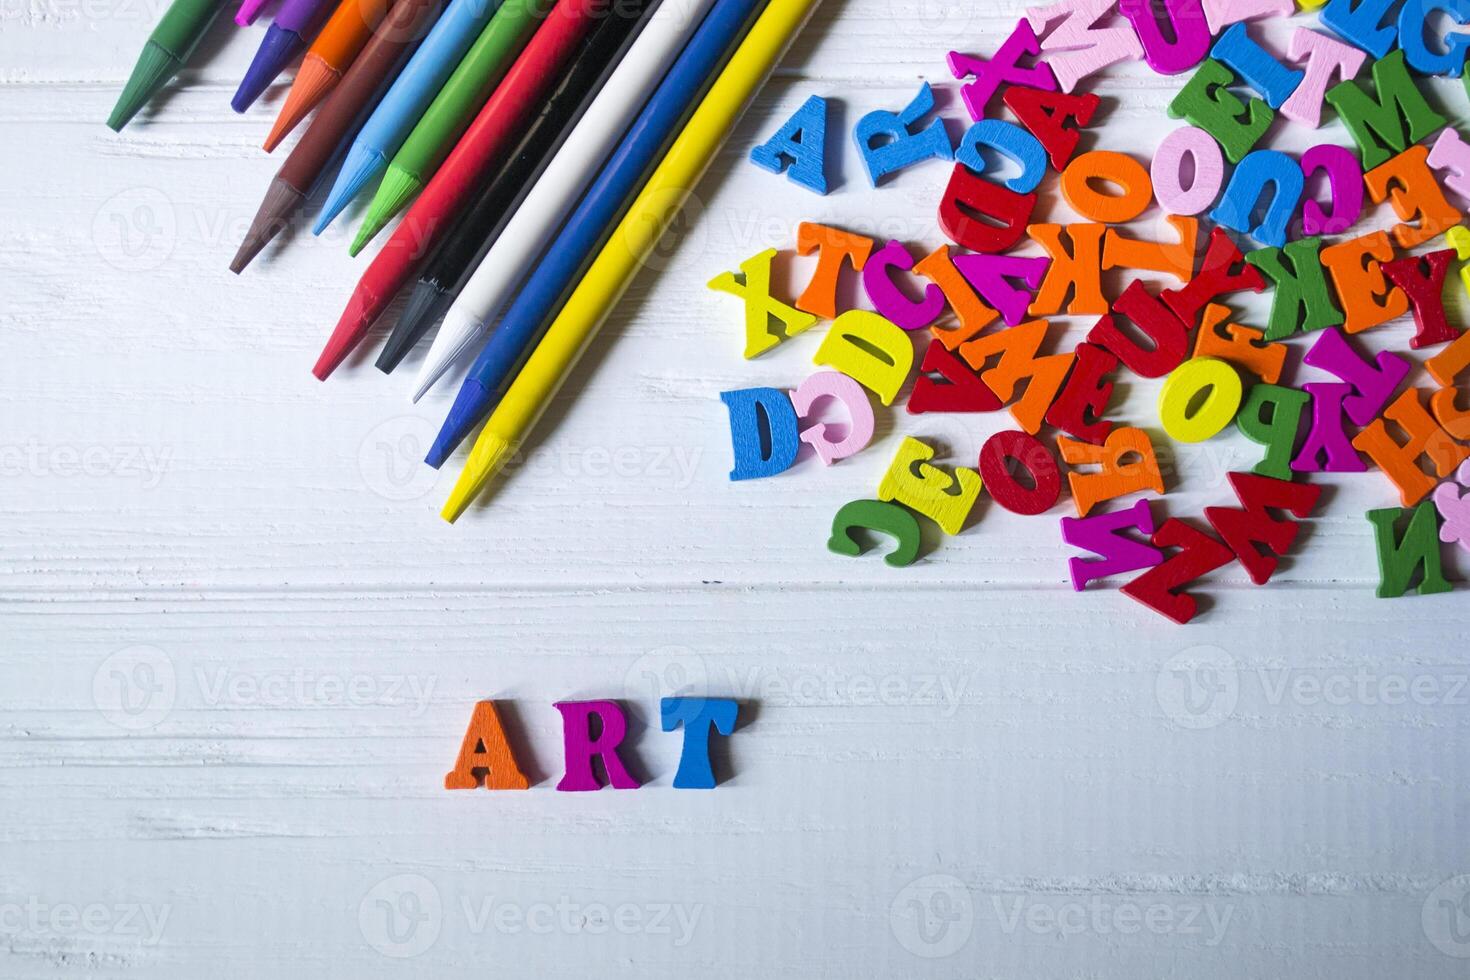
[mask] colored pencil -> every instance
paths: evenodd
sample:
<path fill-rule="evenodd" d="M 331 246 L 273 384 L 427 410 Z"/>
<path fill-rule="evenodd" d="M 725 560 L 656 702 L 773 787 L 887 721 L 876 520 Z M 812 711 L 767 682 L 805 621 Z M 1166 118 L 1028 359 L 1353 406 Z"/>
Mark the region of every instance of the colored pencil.
<path fill-rule="evenodd" d="M 108 128 L 119 132 L 136 114 L 177 72 L 189 59 L 225 4 L 220 0 L 174 0 L 150 35 L 107 121 Z"/>
<path fill-rule="evenodd" d="M 436 0 L 397 0 L 385 20 L 322 106 L 274 178 L 230 267 L 238 274 L 287 223 L 293 214 L 302 206 L 314 185 L 326 172 L 341 146 L 361 124 L 439 9 Z"/>
<path fill-rule="evenodd" d="M 271 151 L 333 88 L 366 44 L 387 13 L 392 0 L 342 0 L 306 53 L 288 92 L 280 112 L 264 144 L 266 150 Z"/>
<path fill-rule="evenodd" d="M 444 509 L 443 516 L 451 522 L 457 519 L 486 483 L 520 447 L 574 365 L 699 180 L 753 95 L 777 63 L 819 0 L 772 0 L 710 89 L 516 377 L 484 427 Z"/>
<path fill-rule="evenodd" d="M 314 376 L 324 380 L 343 360 L 415 272 L 464 201 L 480 183 L 497 154 L 507 151 L 586 33 L 604 16 L 605 1 L 559 0 L 519 58 L 361 278 L 313 370 Z"/>
<path fill-rule="evenodd" d="M 317 220 L 313 233 L 320 234 L 365 185 L 380 174 L 467 51 L 497 13 L 500 0 L 452 0 L 355 139 Z M 522 0 L 517 8 L 531 9 L 532 0 Z"/>
<path fill-rule="evenodd" d="M 242 0 L 234 18 L 235 22 L 238 26 L 245 27 L 251 26 L 270 0 Z"/>
<path fill-rule="evenodd" d="M 507 0 L 450 76 L 391 159 L 349 250 L 353 256 L 392 218 L 432 174 L 498 84 L 539 23 L 538 0 Z"/>
<path fill-rule="evenodd" d="M 233 110 L 242 114 L 265 89 L 307 46 L 314 38 L 331 11 L 331 0 L 284 0 L 275 20 L 268 28 L 231 102 Z"/>
<path fill-rule="evenodd" d="M 431 323 L 446 303 L 453 302 L 434 338 L 415 383 L 413 400 L 417 402 L 461 354 L 480 341 L 508 294 L 532 267 L 545 245 L 591 181 L 707 13 L 713 0 L 664 3 L 654 12 L 629 51 L 498 236 L 488 252 L 472 260 L 469 278 L 444 287 L 454 266 L 424 274 L 406 306 L 400 325 L 416 310 Z"/>
<path fill-rule="evenodd" d="M 429 292 L 421 292 L 422 277 L 376 362 L 379 369 L 390 373 L 443 309 L 438 300 L 456 288 L 490 247 L 571 129 L 625 53 L 640 21 L 654 0 L 623 0 L 616 13 L 594 30 L 516 149 L 445 236 L 425 264 L 424 276 L 429 280 Z"/>
<path fill-rule="evenodd" d="M 663 150 L 711 80 L 761 4 L 760 0 L 719 0 L 638 117 L 624 139 L 541 260 L 537 262 L 492 337 L 471 368 L 426 459 L 437 468 L 486 415 L 513 368 L 520 362 L 537 334 L 613 226 L 626 202 L 635 194 Z"/>

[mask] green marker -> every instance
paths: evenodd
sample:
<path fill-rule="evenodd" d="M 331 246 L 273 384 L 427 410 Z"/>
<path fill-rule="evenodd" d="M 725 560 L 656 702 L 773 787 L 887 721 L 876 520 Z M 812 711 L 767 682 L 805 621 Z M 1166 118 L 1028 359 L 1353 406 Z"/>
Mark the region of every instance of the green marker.
<path fill-rule="evenodd" d="M 354 256 L 406 205 L 433 174 L 490 95 L 539 24 L 537 0 L 506 0 L 488 23 L 395 154 L 376 191 L 349 251 Z"/>
<path fill-rule="evenodd" d="M 225 4 L 224 0 L 174 0 L 150 36 L 107 122 L 112 131 L 120 131 L 134 116 L 176 73 L 188 60 Z"/>

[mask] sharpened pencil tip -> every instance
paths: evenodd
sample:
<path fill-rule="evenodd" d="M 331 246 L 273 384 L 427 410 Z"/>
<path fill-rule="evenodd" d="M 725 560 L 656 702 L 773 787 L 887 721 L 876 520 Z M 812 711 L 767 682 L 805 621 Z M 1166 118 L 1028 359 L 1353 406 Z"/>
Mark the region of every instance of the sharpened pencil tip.
<path fill-rule="evenodd" d="M 367 210 L 354 242 L 353 254 L 369 241 L 399 213 L 423 186 L 423 182 L 405 170 L 390 165 L 383 177 Z"/>
<path fill-rule="evenodd" d="M 340 80 L 341 74 L 333 69 L 318 55 L 308 53 L 298 71 L 279 114 L 264 144 L 264 148 L 270 152 L 321 102 Z"/>
<path fill-rule="evenodd" d="M 244 239 L 230 265 L 231 270 L 238 275 L 254 258 L 286 225 L 291 215 L 304 202 L 304 195 L 278 176 L 273 179 Z"/>
<path fill-rule="evenodd" d="M 382 154 L 374 150 L 354 143 L 349 149 L 313 232 L 319 235 L 355 197 L 369 181 L 380 173 L 386 164 Z"/>
<path fill-rule="evenodd" d="M 371 238 L 371 234 L 363 234 L 367 230 L 363 227 L 360 227 L 348 249 L 350 257 L 356 257 L 365 246 Z"/>
<path fill-rule="evenodd" d="M 313 374 L 320 380 L 325 380 L 346 358 L 366 334 L 381 311 L 373 294 L 360 283 L 355 289 L 313 368 Z"/>
<path fill-rule="evenodd" d="M 175 74 L 182 63 L 157 43 L 150 40 L 145 45 L 107 121 L 107 125 L 115 132 L 120 132 Z"/>
<path fill-rule="evenodd" d="M 415 285 L 394 328 L 379 355 L 375 365 L 385 373 L 391 373 L 424 335 L 443 311 L 447 296 L 447 291 L 430 282 L 420 280 Z"/>
<path fill-rule="evenodd" d="M 244 113 L 297 55 L 304 45 L 303 37 L 294 31 L 272 24 L 267 30 L 230 104 L 236 113 Z"/>
<path fill-rule="evenodd" d="M 417 402 L 449 371 L 451 367 L 485 335 L 484 326 L 479 319 L 467 316 L 452 303 L 445 314 L 435 339 L 421 365 L 413 401 Z"/>
<path fill-rule="evenodd" d="M 441 516 L 451 524 L 461 516 L 490 480 L 502 467 L 509 453 L 509 444 L 503 439 L 485 430 L 476 443 L 441 512 Z"/>

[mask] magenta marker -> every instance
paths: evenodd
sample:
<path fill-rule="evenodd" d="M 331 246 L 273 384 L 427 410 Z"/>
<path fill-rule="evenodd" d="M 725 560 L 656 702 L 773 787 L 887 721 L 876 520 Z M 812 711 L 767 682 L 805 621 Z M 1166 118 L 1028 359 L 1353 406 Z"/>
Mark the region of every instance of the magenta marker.
<path fill-rule="evenodd" d="M 285 0 L 274 21 L 268 29 L 231 103 L 236 112 L 243 113 L 288 64 L 304 51 L 314 38 L 332 8 L 331 0 Z"/>
<path fill-rule="evenodd" d="M 269 0 L 242 0 L 234 18 L 235 22 L 242 27 L 251 26 Z"/>

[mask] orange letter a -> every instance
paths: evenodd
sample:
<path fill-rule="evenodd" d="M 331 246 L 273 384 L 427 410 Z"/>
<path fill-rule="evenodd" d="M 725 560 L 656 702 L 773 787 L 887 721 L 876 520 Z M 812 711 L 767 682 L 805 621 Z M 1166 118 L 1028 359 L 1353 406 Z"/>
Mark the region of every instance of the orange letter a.
<path fill-rule="evenodd" d="M 494 702 L 489 700 L 476 703 L 453 770 L 445 775 L 445 789 L 473 789 L 481 785 L 481 772 L 484 788 L 494 790 L 528 790 L 528 779 L 519 769 L 498 717 Z"/>

